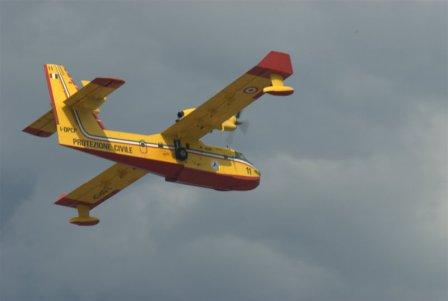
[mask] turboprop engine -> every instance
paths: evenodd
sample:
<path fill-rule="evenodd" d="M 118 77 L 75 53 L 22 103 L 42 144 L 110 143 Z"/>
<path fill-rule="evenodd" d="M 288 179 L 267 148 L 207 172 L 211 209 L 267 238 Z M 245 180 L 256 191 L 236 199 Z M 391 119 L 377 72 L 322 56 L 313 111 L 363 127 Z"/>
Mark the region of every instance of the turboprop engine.
<path fill-rule="evenodd" d="M 222 131 L 233 131 L 242 123 L 238 120 L 239 118 L 240 113 L 239 113 L 235 115 L 226 120 L 218 127 L 215 129 Z M 183 118 L 192 113 L 196 108 L 187 108 L 180 111 L 177 114 L 177 121 L 181 120 Z"/>
<path fill-rule="evenodd" d="M 181 119 L 194 111 L 197 108 L 187 108 L 183 110 L 178 112 L 177 115 L 178 118 L 177 121 Z"/>
<path fill-rule="evenodd" d="M 218 130 L 225 131 L 233 131 L 237 128 L 238 124 L 238 119 L 235 114 L 234 116 L 232 116 L 221 124 L 221 128 Z"/>

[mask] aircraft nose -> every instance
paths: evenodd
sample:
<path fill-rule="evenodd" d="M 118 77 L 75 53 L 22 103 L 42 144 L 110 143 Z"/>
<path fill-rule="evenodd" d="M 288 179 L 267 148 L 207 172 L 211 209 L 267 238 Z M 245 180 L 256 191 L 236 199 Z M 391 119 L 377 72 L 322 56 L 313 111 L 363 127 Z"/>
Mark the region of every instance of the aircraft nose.
<path fill-rule="evenodd" d="M 255 189 L 260 183 L 260 177 L 258 176 L 254 176 L 256 177 L 237 177 L 234 189 L 237 190 L 242 190 L 242 191 Z"/>

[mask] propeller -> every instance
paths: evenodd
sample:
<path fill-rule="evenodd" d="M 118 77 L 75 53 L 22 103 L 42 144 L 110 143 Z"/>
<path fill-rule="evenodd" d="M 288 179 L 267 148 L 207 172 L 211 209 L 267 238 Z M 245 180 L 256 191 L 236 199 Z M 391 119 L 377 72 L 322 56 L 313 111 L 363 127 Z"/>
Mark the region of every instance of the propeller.
<path fill-rule="evenodd" d="M 245 120 L 243 121 L 237 121 L 236 123 L 238 127 L 242 132 L 244 134 L 246 134 L 249 127 L 249 121 Z"/>
<path fill-rule="evenodd" d="M 245 135 L 247 132 L 249 125 L 249 121 L 245 120 L 240 120 L 241 114 L 242 116 L 242 110 L 235 115 L 235 116 L 237 120 L 236 121 L 237 128 L 241 130 L 241 132 Z M 233 144 L 233 142 L 235 135 L 236 131 L 231 131 L 233 132 L 229 132 L 228 137 L 227 135 L 226 142 L 227 146 L 229 146 Z"/>

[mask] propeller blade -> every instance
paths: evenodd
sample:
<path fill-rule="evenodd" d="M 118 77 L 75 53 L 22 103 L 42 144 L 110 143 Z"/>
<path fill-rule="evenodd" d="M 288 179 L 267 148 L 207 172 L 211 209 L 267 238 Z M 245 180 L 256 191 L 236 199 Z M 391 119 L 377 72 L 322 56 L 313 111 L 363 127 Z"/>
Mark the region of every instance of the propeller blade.
<path fill-rule="evenodd" d="M 229 132 L 228 136 L 227 134 L 226 140 L 225 140 L 228 147 L 232 145 L 233 143 L 233 142 L 235 135 L 235 131 L 231 131 L 233 132 Z"/>
<path fill-rule="evenodd" d="M 240 121 L 238 126 L 241 130 L 243 134 L 246 134 L 248 130 L 250 122 L 249 124 L 249 121 Z"/>
<path fill-rule="evenodd" d="M 240 121 L 239 118 L 241 117 L 242 111 L 240 111 L 235 115 L 236 119 L 235 125 L 236 123 L 237 127 L 238 128 L 239 128 L 244 135 L 246 134 L 249 126 L 249 122 L 244 120 L 245 121 Z M 237 131 L 231 131 L 226 138 L 226 142 L 227 146 L 231 146 L 233 143 L 236 132 Z"/>
<path fill-rule="evenodd" d="M 240 111 L 235 115 L 235 116 L 238 120 L 241 116 L 242 111 Z"/>

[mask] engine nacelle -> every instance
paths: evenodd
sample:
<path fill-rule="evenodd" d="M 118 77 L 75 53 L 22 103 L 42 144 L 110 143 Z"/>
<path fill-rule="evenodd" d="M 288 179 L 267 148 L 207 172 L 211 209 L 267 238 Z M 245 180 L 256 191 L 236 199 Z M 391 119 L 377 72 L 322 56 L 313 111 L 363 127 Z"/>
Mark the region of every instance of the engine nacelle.
<path fill-rule="evenodd" d="M 177 114 L 178 120 L 182 119 L 184 117 L 193 112 L 196 108 L 187 108 L 183 110 L 178 112 Z"/>
<path fill-rule="evenodd" d="M 221 124 L 221 126 L 220 130 L 223 131 L 234 131 L 237 127 L 237 118 L 236 116 L 232 116 Z"/>
<path fill-rule="evenodd" d="M 226 131 L 233 131 L 237 128 L 238 124 L 238 119 L 236 115 L 232 116 L 228 119 L 223 122 L 219 127 L 216 127 L 217 130 Z M 180 111 L 177 114 L 177 121 L 180 120 L 193 112 L 196 108 L 187 108 Z"/>

